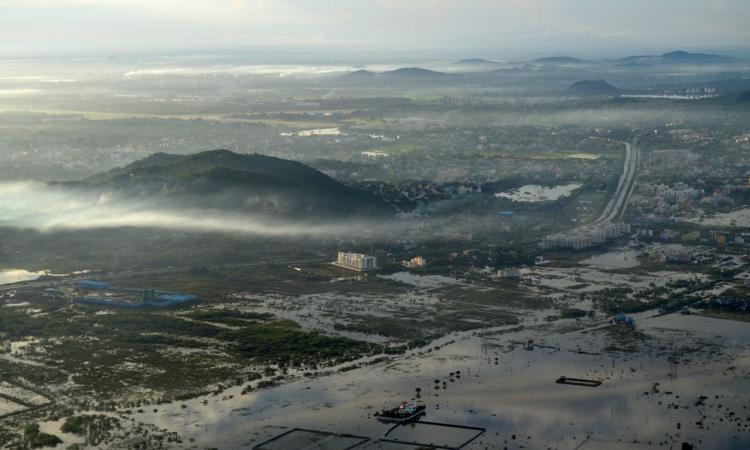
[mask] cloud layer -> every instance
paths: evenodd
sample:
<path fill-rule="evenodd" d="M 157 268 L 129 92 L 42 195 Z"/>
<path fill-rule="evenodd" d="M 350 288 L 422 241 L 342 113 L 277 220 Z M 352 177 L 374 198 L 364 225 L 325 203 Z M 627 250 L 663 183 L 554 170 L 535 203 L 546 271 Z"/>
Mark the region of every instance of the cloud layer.
<path fill-rule="evenodd" d="M 154 52 L 170 50 L 199 51 L 211 49 L 272 48 L 335 48 L 347 50 L 482 49 L 509 49 L 526 48 L 554 50 L 574 48 L 609 49 L 613 48 L 743 46 L 750 42 L 750 30 L 745 23 L 750 14 L 750 3 L 745 0 L 668 0 L 656 2 L 648 0 L 440 0 L 105 0 L 4 0 L 0 17 L 0 54 L 22 54 L 30 52 Z"/>

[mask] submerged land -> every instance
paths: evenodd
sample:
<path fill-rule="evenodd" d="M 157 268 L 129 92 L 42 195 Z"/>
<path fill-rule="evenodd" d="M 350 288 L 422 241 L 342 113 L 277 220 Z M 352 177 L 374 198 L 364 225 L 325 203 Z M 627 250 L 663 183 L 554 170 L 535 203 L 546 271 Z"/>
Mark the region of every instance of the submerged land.
<path fill-rule="evenodd" d="M 4 448 L 320 448 L 349 448 L 423 448 L 642 449 L 738 449 L 750 447 L 750 340 L 750 214 L 750 139 L 746 59 L 672 51 L 609 62 L 558 56 L 515 63 L 484 59 L 403 64 L 387 70 L 342 67 L 325 75 L 262 73 L 248 60 L 164 60 L 159 71 L 138 60 L 109 61 L 104 72 L 90 72 L 87 62 L 3 61 L 9 77 L 0 80 L 4 103 L 0 118 L 0 413 L 0 445 Z M 422 421 L 392 429 L 374 415 L 407 399 L 426 405 Z M 340 251 L 376 256 L 378 270 L 353 270 L 332 264 Z M 602 382 L 594 387 L 555 382 L 562 377 Z M 65 75 L 66 83 L 44 83 Z"/>

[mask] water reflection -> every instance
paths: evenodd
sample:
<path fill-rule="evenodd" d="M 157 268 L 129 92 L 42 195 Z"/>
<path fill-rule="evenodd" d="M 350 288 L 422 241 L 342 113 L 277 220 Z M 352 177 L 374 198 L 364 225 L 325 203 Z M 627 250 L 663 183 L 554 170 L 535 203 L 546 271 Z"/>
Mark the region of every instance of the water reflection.
<path fill-rule="evenodd" d="M 668 316 L 668 331 L 659 326 L 660 317 L 642 321 L 651 338 L 635 343 L 636 351 L 604 350 L 609 346 L 624 346 L 594 324 L 590 329 L 571 333 L 559 333 L 538 328 L 481 337 L 470 333 L 445 338 L 456 341 L 430 353 L 410 355 L 384 364 L 313 379 L 303 379 L 279 387 L 242 396 L 237 388 L 210 398 L 205 406 L 200 399 L 158 407 L 158 412 L 137 414 L 136 418 L 179 432 L 203 445 L 237 449 L 250 442 L 259 442 L 282 431 L 281 427 L 298 427 L 382 437 L 389 427 L 374 420 L 373 412 L 414 396 L 418 386 L 429 411 L 425 420 L 486 427 L 487 433 L 467 448 L 503 448 L 505 441 L 527 448 L 575 448 L 587 438 L 592 444 L 581 448 L 604 448 L 602 442 L 666 442 L 673 443 L 702 441 L 701 449 L 724 449 L 739 444 L 750 445 L 747 425 L 725 418 L 729 411 L 740 413 L 750 406 L 748 397 L 737 395 L 750 387 L 750 360 L 747 346 L 750 323 L 732 327 L 732 339 L 741 334 L 746 339 L 725 341 L 729 336 L 715 335 L 721 327 L 711 325 L 709 333 L 693 331 L 697 317 L 683 320 L 678 316 Z M 602 380 L 604 384 L 598 388 L 558 385 L 553 381 L 561 375 Z M 689 353 L 669 347 L 675 338 L 694 352 Z M 705 406 L 694 406 L 701 395 L 707 397 Z M 513 343 L 531 340 L 537 344 L 530 347 Z M 430 436 L 416 436 L 424 442 L 430 442 Z M 729 347 L 712 346 L 721 342 Z M 653 392 L 656 382 L 661 390 Z"/>
<path fill-rule="evenodd" d="M 637 267 L 641 264 L 638 260 L 639 252 L 632 250 L 619 250 L 596 255 L 582 261 L 580 262 L 586 265 L 616 268 L 632 268 Z"/>
<path fill-rule="evenodd" d="M 497 193 L 494 195 L 498 198 L 504 198 L 512 200 L 516 202 L 528 202 L 532 203 L 537 202 L 554 201 L 568 196 L 583 185 L 579 183 L 573 183 L 571 184 L 549 187 L 538 185 L 525 185 L 515 190 L 506 192 Z"/>

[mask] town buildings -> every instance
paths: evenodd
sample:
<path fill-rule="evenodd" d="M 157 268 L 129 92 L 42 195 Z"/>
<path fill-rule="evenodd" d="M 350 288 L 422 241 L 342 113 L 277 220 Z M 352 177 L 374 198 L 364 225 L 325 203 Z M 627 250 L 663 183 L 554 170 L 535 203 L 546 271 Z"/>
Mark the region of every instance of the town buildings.
<path fill-rule="evenodd" d="M 413 269 L 426 267 L 427 263 L 425 259 L 421 256 L 417 256 L 407 261 L 406 260 L 402 261 L 402 265 L 407 268 Z"/>
<path fill-rule="evenodd" d="M 630 231 L 629 224 L 621 222 L 611 223 L 600 223 L 583 226 L 570 231 L 547 236 L 540 245 L 541 249 L 562 248 L 569 248 L 577 250 L 589 247 L 603 243 L 609 239 L 617 238 L 622 236 Z"/>
<path fill-rule="evenodd" d="M 333 264 L 339 267 L 361 271 L 378 270 L 377 257 L 357 253 L 347 252 L 338 252 L 337 259 Z"/>

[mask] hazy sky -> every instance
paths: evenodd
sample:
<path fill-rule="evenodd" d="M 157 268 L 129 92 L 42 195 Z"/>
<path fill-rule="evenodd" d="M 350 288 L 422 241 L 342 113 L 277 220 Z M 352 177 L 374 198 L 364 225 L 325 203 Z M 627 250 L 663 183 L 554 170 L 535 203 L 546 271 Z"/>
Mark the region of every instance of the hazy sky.
<path fill-rule="evenodd" d="M 198 52 L 207 50 L 256 49 L 411 50 L 458 49 L 479 50 L 530 49 L 542 51 L 562 51 L 572 49 L 718 48 L 747 46 L 750 40 L 750 0 L 349 0 L 0 0 L 0 55 L 163 53 L 177 50 Z"/>

